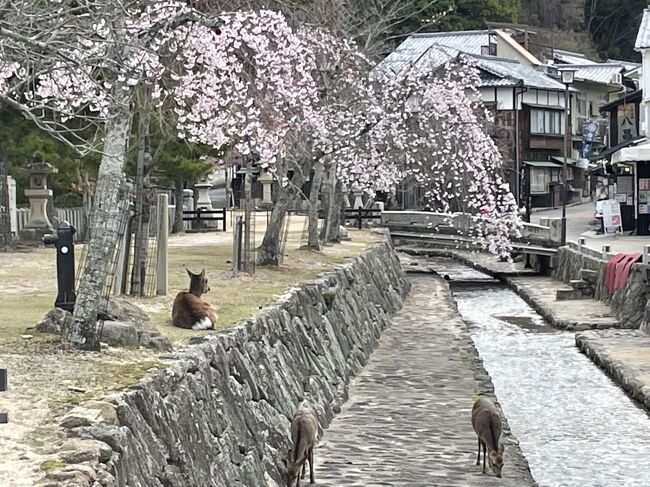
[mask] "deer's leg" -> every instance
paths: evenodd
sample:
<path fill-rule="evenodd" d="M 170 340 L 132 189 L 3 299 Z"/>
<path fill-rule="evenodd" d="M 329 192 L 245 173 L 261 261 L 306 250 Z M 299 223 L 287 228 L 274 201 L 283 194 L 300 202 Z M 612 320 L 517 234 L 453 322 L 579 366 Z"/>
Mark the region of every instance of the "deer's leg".
<path fill-rule="evenodd" d="M 313 453 L 313 446 L 312 446 L 309 451 L 309 455 L 310 475 L 310 482 L 311 484 L 315 483 L 314 472 Z"/>
<path fill-rule="evenodd" d="M 482 473 L 485 474 L 486 472 L 486 458 L 487 446 L 485 442 L 483 442 L 483 464 Z"/>
<path fill-rule="evenodd" d="M 303 465 L 302 470 L 301 478 L 304 479 L 306 475 L 307 463 L 307 458 L 305 458 L 304 461 Z"/>
<path fill-rule="evenodd" d="M 476 465 L 480 465 L 481 453 L 481 441 L 479 437 L 478 442 L 478 452 L 477 456 Z"/>

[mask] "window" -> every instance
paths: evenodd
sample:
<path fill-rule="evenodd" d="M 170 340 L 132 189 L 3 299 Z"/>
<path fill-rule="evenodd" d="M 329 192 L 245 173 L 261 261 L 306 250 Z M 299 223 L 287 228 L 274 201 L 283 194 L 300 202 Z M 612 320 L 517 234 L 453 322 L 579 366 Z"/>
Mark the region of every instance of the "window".
<path fill-rule="evenodd" d="M 565 131 L 565 123 L 564 114 L 559 111 L 533 109 L 531 112 L 531 133 L 536 134 L 564 135 Z"/>
<path fill-rule="evenodd" d="M 549 172 L 546 168 L 542 168 L 530 167 L 530 194 L 541 194 L 548 193 L 549 181 Z"/>
<path fill-rule="evenodd" d="M 554 169 L 556 168 L 551 168 L 550 171 L 550 182 L 560 182 L 561 178 L 560 176 L 561 172 L 561 168 Z"/>
<path fill-rule="evenodd" d="M 576 104 L 578 115 L 578 116 L 585 117 L 587 116 L 588 107 L 588 103 L 586 99 L 583 95 L 579 94 L 577 95 Z"/>

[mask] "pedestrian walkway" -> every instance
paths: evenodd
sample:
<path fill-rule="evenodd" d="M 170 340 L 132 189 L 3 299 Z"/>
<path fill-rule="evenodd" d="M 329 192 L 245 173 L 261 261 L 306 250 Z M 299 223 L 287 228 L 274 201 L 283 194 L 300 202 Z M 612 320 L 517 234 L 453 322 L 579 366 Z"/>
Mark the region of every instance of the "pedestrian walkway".
<path fill-rule="evenodd" d="M 371 487 L 380 486 L 439 487 L 507 486 L 526 487 L 534 484 L 528 466 L 506 424 L 503 438 L 506 448 L 506 464 L 502 479 L 481 473 L 481 468 L 475 465 L 477 440 L 470 421 L 472 405 L 478 394 L 493 394 L 493 387 L 478 357 L 465 324 L 460 319 L 447 285 L 441 278 L 429 274 L 412 277 L 412 290 L 401 311 L 394 316 L 392 327 L 385 331 L 380 344 L 361 373 L 350 385 L 350 399 L 326 432 L 315 454 L 316 486 Z"/>
<path fill-rule="evenodd" d="M 650 413 L 650 336 L 639 330 L 600 330 L 584 332 L 576 335 L 576 346 L 603 369 L 633 398 L 645 407 Z"/>

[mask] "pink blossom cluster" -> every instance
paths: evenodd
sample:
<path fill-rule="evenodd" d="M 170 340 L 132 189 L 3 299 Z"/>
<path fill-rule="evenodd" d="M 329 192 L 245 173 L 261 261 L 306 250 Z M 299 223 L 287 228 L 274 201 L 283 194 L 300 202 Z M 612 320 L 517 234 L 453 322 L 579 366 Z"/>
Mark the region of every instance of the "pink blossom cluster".
<path fill-rule="evenodd" d="M 99 19 L 52 63 L 37 73 L 32 88 L 19 94 L 20 101 L 34 107 L 49 107 L 63 120 L 90 113 L 100 119 L 108 117 L 116 94 L 131 96 L 139 86 L 147 87 L 158 105 L 169 104 L 175 113 L 179 137 L 256 159 L 263 166 L 273 168 L 280 157 L 326 159 L 346 187 L 371 193 L 392 190 L 406 176 L 421 186 L 430 209 L 477 215 L 472 230 L 488 251 L 505 254 L 509 249 L 509 238 L 520 224 L 514 199 L 502 177 L 502 161 L 496 146 L 486 132 L 487 113 L 477 94 L 478 74 L 469 62 L 450 63 L 437 75 L 408 66 L 398 73 L 389 74 L 374 67 L 352 41 L 339 39 L 322 30 L 305 25 L 295 30 L 280 13 L 266 10 L 225 14 L 216 19 L 205 19 L 181 1 L 158 1 L 138 10 L 129 11 L 121 26 Z M 0 93 L 9 91 L 12 82 L 27 75 L 17 62 L 0 61 Z"/>

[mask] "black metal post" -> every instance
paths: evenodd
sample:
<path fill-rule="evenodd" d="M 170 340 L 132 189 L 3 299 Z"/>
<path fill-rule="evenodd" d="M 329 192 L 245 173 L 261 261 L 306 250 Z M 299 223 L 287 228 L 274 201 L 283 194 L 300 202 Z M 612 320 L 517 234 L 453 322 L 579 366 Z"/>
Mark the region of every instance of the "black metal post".
<path fill-rule="evenodd" d="M 569 125 L 569 110 L 570 106 L 569 89 L 569 85 L 568 82 L 565 86 L 565 127 L 564 150 L 563 177 L 561 200 L 562 198 L 562 215 L 561 244 L 562 246 L 566 245 L 567 226 L 566 213 L 567 185 L 567 171 L 568 165 L 567 160 L 569 148 L 569 144 L 568 141 L 570 136 Z"/>
<path fill-rule="evenodd" d="M 357 215 L 358 221 L 358 229 L 361 230 L 362 228 L 362 209 L 360 206 L 358 209 L 358 217 Z"/>
<path fill-rule="evenodd" d="M 76 301 L 75 284 L 75 267 L 74 240 L 75 228 L 65 221 L 59 224 L 54 234 L 43 235 L 43 243 L 46 245 L 55 245 L 57 252 L 56 256 L 57 268 L 57 283 L 58 291 L 54 306 L 72 312 Z"/>
<path fill-rule="evenodd" d="M 5 392 L 7 389 L 7 369 L 4 367 L 0 367 L 0 392 Z M 0 412 L 0 424 L 4 424 L 8 423 L 8 413 Z"/>
<path fill-rule="evenodd" d="M 223 217 L 222 224 L 223 231 L 226 232 L 226 208 L 224 208 L 222 213 Z"/>

